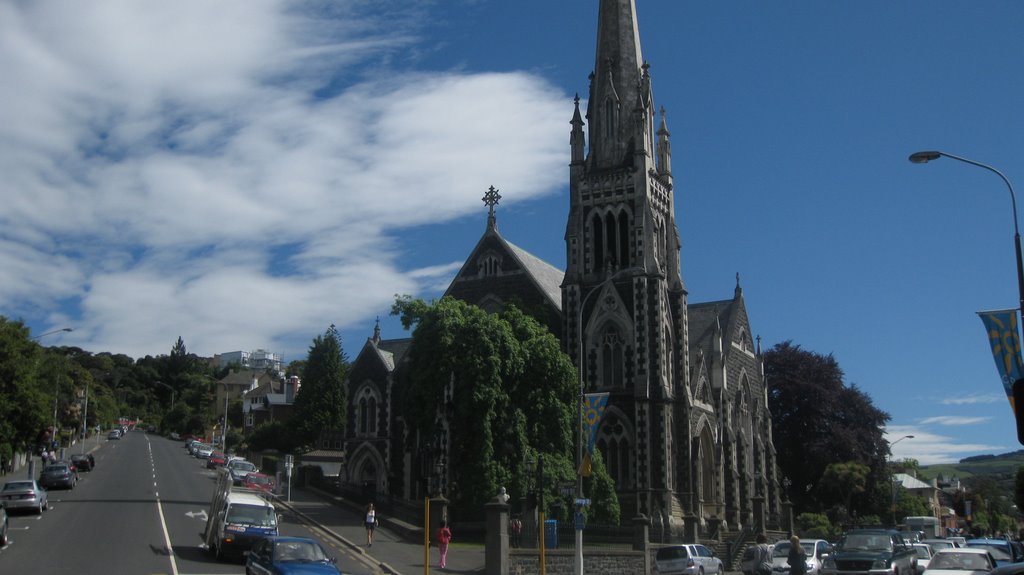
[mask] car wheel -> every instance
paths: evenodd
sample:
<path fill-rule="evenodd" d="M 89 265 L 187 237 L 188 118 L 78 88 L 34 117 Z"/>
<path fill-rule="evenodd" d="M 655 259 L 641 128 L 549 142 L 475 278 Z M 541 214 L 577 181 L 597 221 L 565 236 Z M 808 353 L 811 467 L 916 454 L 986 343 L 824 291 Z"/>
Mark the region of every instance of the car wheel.
<path fill-rule="evenodd" d="M 8 542 L 8 540 L 7 529 L 5 525 L 5 528 L 3 532 L 0 536 L 0 546 L 6 546 Z"/>
<path fill-rule="evenodd" d="M 42 515 L 43 512 L 45 508 L 44 503 L 40 502 L 36 511 L 37 511 L 37 515 Z"/>
<path fill-rule="evenodd" d="M 700 567 L 698 570 L 698 575 L 704 575 L 704 571 L 703 567 Z"/>

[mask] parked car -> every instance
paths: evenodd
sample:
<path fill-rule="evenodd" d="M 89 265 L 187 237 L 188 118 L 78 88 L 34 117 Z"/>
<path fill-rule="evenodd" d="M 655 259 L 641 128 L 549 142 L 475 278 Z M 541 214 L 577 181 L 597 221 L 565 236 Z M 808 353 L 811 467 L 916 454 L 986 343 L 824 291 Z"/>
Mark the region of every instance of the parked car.
<path fill-rule="evenodd" d="M 273 493 L 275 484 L 274 478 L 268 475 L 260 473 L 248 473 L 243 480 L 242 485 L 243 487 L 251 489 L 257 489 L 269 493 Z"/>
<path fill-rule="evenodd" d="M 180 440 L 181 438 L 181 436 L 176 432 L 171 432 L 169 437 L 173 440 Z"/>
<path fill-rule="evenodd" d="M 94 466 L 94 457 L 90 454 L 81 454 L 71 456 L 71 462 L 77 471 L 91 471 Z"/>
<path fill-rule="evenodd" d="M 109 432 L 107 438 L 108 436 L 108 440 L 120 440 L 122 434 L 120 430 L 118 429 L 114 429 Z"/>
<path fill-rule="evenodd" d="M 933 552 L 940 550 L 938 549 L 961 547 L 962 545 L 951 537 L 946 539 L 926 539 L 921 542 L 931 545 Z"/>
<path fill-rule="evenodd" d="M 66 489 L 74 489 L 77 482 L 76 472 L 68 462 L 59 462 L 58 463 L 47 465 L 43 470 L 40 476 L 39 484 L 45 489 L 49 490 L 55 487 L 62 487 Z"/>
<path fill-rule="evenodd" d="M 231 479 L 235 485 L 241 485 L 248 474 L 259 471 L 253 463 L 241 458 L 236 458 L 228 461 L 226 467 L 230 475 Z"/>
<path fill-rule="evenodd" d="M 926 543 L 914 543 L 913 547 L 917 555 L 916 569 L 918 574 L 922 574 L 927 568 L 930 560 L 935 551 L 932 546 Z"/>
<path fill-rule="evenodd" d="M 816 539 L 800 540 L 800 544 L 806 554 L 806 574 L 811 575 L 818 575 L 821 569 L 823 557 L 828 554 L 830 545 L 826 540 Z M 787 560 L 792 544 L 787 540 L 781 540 L 774 545 L 772 553 L 772 574 L 788 574 L 790 569 Z"/>
<path fill-rule="evenodd" d="M 745 575 L 756 575 L 758 567 L 758 558 L 757 545 L 750 545 L 745 551 L 741 561 L 741 572 Z M 770 557 L 775 546 L 768 544 L 768 556 Z"/>
<path fill-rule="evenodd" d="M 0 547 L 8 545 L 8 537 L 9 521 L 7 513 L 3 505 L 0 505 Z"/>
<path fill-rule="evenodd" d="M 988 572 L 996 567 L 996 559 L 990 551 L 979 547 L 942 549 L 935 553 L 929 562 L 929 566 L 926 572 L 932 575 L 975 575 L 979 572 Z"/>
<path fill-rule="evenodd" d="M 225 464 L 227 460 L 227 456 L 223 453 L 215 451 L 207 458 L 206 467 L 209 469 L 214 469 L 221 466 Z"/>
<path fill-rule="evenodd" d="M 206 459 L 213 453 L 214 449 L 211 445 L 207 444 L 199 444 L 195 449 L 194 454 L 197 458 Z"/>
<path fill-rule="evenodd" d="M 8 511 L 20 510 L 34 510 L 38 515 L 48 508 L 48 498 L 46 490 L 41 487 L 37 481 L 29 479 L 29 480 L 8 481 L 0 491 L 0 500 Z"/>
<path fill-rule="evenodd" d="M 897 531 L 889 529 L 854 529 L 845 533 L 822 563 L 821 571 L 822 575 L 865 575 L 870 571 L 871 575 L 916 575 L 916 553 Z"/>
<path fill-rule="evenodd" d="M 722 561 L 714 555 L 711 549 L 703 545 L 697 544 L 687 544 L 683 545 L 675 545 L 659 548 L 655 557 L 655 573 L 662 575 L 715 575 L 724 574 L 724 569 Z"/>
<path fill-rule="evenodd" d="M 265 538 L 254 545 L 246 559 L 246 574 L 270 574 L 281 575 L 301 573 L 305 575 L 340 575 L 335 558 L 328 556 L 319 543 L 311 539 L 299 537 L 274 536 Z"/>
<path fill-rule="evenodd" d="M 990 575 L 1024 575 L 1024 562 L 1019 563 L 1013 563 L 997 567 L 988 573 Z"/>

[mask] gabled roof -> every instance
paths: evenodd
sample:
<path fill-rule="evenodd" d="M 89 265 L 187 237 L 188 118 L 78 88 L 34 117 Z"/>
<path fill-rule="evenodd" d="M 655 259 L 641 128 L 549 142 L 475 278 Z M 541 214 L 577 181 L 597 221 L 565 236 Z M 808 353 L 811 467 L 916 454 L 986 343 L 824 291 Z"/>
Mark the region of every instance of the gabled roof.
<path fill-rule="evenodd" d="M 565 272 L 533 255 L 512 243 L 507 241 L 502 238 L 527 272 L 555 308 L 561 311 L 561 284 L 565 276 Z"/>
<path fill-rule="evenodd" d="M 894 474 L 895 481 L 899 482 L 904 489 L 912 490 L 933 489 L 933 485 L 922 481 L 911 475 L 903 473 Z"/>
<path fill-rule="evenodd" d="M 389 372 L 393 372 L 398 364 L 400 364 L 402 360 L 408 352 L 412 342 L 412 338 L 401 338 L 403 339 L 380 340 L 376 347 L 377 353 Z"/>

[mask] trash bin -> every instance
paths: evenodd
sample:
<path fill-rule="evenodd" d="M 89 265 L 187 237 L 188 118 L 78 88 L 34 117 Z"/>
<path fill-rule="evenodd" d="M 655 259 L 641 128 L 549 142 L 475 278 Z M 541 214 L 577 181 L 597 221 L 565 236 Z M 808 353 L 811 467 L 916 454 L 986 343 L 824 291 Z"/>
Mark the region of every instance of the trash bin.
<path fill-rule="evenodd" d="M 545 520 L 544 531 L 544 536 L 545 548 L 553 549 L 558 547 L 558 541 L 557 520 L 550 519 L 552 520 Z"/>

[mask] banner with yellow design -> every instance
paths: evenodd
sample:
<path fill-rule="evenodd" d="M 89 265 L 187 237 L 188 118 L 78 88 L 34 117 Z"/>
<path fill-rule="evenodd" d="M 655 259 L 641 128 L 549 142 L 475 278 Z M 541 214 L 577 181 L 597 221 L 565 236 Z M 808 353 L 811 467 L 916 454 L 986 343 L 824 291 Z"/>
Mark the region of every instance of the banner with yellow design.
<path fill-rule="evenodd" d="M 1018 328 L 1018 317 L 1016 309 L 981 312 L 977 312 L 984 324 L 987 332 L 995 361 L 1004 389 L 1012 407 L 1016 410 L 1014 404 L 1013 383 L 1024 376 L 1024 365 L 1021 358 L 1021 346 Z"/>
<path fill-rule="evenodd" d="M 592 464 L 591 455 L 593 451 L 596 440 L 597 431 L 607 405 L 609 393 L 592 393 L 584 395 L 583 429 L 584 435 L 587 439 L 586 449 L 581 464 L 581 474 L 585 477 L 589 477 L 592 471 Z"/>

